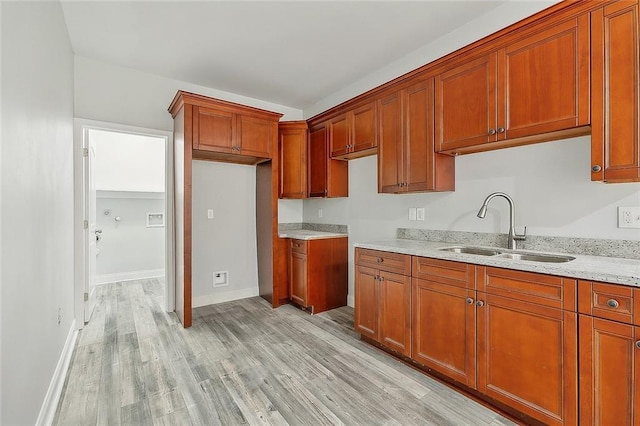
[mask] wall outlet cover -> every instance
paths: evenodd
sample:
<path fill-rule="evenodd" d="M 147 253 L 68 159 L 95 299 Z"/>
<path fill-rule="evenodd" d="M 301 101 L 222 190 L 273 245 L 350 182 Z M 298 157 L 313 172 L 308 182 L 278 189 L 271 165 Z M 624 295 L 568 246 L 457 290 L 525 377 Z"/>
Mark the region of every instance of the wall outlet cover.
<path fill-rule="evenodd" d="M 417 208 L 409 208 L 408 215 L 408 220 L 411 221 L 416 221 L 417 219 Z"/>
<path fill-rule="evenodd" d="M 640 206 L 628 207 L 624 207 L 620 206 L 618 209 L 618 228 L 640 228 Z"/>
<path fill-rule="evenodd" d="M 425 221 L 425 208 L 417 208 L 416 211 L 416 220 L 421 221 Z"/>
<path fill-rule="evenodd" d="M 229 272 L 227 271 L 219 271 L 213 273 L 213 287 L 217 287 L 226 286 L 229 284 Z"/>

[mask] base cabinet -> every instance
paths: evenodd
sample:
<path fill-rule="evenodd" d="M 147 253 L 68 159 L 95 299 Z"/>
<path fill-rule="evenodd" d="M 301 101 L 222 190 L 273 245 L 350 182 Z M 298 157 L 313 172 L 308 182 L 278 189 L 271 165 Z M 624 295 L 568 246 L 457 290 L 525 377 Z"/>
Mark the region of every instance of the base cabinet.
<path fill-rule="evenodd" d="M 309 240 L 290 239 L 289 275 L 289 288 L 291 301 L 304 308 L 308 308 L 314 314 L 346 305 L 348 278 L 347 260 L 348 256 L 348 239 L 343 237 Z"/>

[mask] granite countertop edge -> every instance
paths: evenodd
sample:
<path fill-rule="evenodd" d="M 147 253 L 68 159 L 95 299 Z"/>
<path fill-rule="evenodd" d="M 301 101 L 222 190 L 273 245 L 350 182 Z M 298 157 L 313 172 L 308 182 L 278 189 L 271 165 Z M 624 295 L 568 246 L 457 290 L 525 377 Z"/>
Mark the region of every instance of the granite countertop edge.
<path fill-rule="evenodd" d="M 576 259 L 565 263 L 547 263 L 526 261 L 443 251 L 437 250 L 441 248 L 461 245 L 455 243 L 423 241 L 402 239 L 354 243 L 354 247 L 446 260 L 457 261 L 466 263 L 553 275 L 565 277 L 596 281 L 640 287 L 640 261 L 635 259 L 629 259 L 609 257 L 569 254 Z M 534 253 L 541 253 L 528 250 L 523 251 Z"/>
<path fill-rule="evenodd" d="M 281 238 L 287 238 L 303 240 L 325 239 L 336 238 L 345 238 L 349 235 L 345 233 L 339 233 L 320 231 L 316 231 L 303 229 L 301 230 L 290 230 L 280 231 L 278 235 L 280 239 Z"/>

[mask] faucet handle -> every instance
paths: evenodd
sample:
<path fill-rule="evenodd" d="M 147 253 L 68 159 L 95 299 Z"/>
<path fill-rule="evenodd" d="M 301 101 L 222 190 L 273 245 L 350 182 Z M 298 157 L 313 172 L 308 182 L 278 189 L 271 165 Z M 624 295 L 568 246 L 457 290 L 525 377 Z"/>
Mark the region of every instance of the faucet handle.
<path fill-rule="evenodd" d="M 526 240 L 527 228 L 525 225 L 524 228 L 523 234 L 520 234 L 520 235 L 516 233 L 514 236 L 514 239 L 519 241 L 523 241 Z"/>

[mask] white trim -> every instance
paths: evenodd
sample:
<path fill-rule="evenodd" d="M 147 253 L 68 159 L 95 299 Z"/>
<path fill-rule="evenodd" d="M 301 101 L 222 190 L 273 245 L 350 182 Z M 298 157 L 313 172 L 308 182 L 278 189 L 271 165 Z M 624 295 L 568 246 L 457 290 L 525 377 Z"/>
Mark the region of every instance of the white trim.
<path fill-rule="evenodd" d="M 347 306 L 351 307 L 355 307 L 355 297 L 349 294 L 347 296 Z"/>
<path fill-rule="evenodd" d="M 165 138 L 165 269 L 165 309 L 170 312 L 175 310 L 174 246 L 173 213 L 174 206 L 173 185 L 173 132 L 79 118 L 74 118 L 74 161 L 74 246 L 75 271 L 74 276 L 74 307 L 77 327 L 81 329 L 84 325 L 84 312 L 85 304 L 84 300 L 85 278 L 84 230 L 83 225 L 84 218 L 83 199 L 83 134 L 86 129 L 94 129 Z"/>
<path fill-rule="evenodd" d="M 258 296 L 259 296 L 259 288 L 251 288 L 249 289 L 245 289 L 218 293 L 192 297 L 192 307 L 194 308 L 227 302 L 237 300 Z"/>
<path fill-rule="evenodd" d="M 96 190 L 96 197 L 99 199 L 161 199 L 165 199 L 165 192 L 151 192 L 129 191 Z"/>
<path fill-rule="evenodd" d="M 143 279 L 156 278 L 162 277 L 166 274 L 164 269 L 156 269 L 154 270 L 143 270 L 120 273 L 96 275 L 96 284 L 100 285 L 117 282 L 128 281 Z"/>
<path fill-rule="evenodd" d="M 49 387 L 46 394 L 37 420 L 35 424 L 39 426 L 42 425 L 52 425 L 54 419 L 70 364 L 73 353 L 79 333 L 76 323 L 76 319 L 74 319 L 71 324 L 62 352 L 51 380 Z"/>

